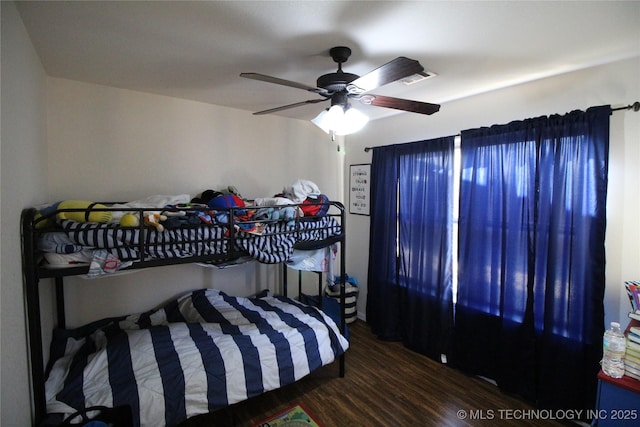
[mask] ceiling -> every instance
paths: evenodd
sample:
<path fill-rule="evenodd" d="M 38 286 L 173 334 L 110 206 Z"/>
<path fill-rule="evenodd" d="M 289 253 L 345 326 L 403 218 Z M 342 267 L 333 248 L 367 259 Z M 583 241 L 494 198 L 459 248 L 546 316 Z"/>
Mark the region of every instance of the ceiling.
<path fill-rule="evenodd" d="M 96 1 L 19 1 L 16 5 L 48 76 L 81 81 L 192 100 L 255 112 L 319 97 L 303 90 L 238 77 L 241 72 L 256 72 L 315 86 L 317 77 L 338 69 L 328 53 L 332 46 L 345 45 L 353 50 L 352 56 L 343 67 L 344 71 L 362 75 L 399 56 L 415 59 L 436 76 L 411 85 L 394 82 L 372 92 L 377 94 L 443 104 L 454 100 L 521 83 L 624 59 L 640 56 L 640 2 L 550 1 L 536 2 L 388 1 Z M 274 113 L 286 117 L 309 120 L 329 105 L 324 102 Z M 373 119 L 399 113 L 383 107 L 357 106 Z"/>

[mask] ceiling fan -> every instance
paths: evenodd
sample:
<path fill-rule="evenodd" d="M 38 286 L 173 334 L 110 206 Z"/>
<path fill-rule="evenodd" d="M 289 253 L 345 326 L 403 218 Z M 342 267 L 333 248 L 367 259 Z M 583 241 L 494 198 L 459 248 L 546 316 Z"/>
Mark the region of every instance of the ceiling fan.
<path fill-rule="evenodd" d="M 334 73 L 325 74 L 318 78 L 315 87 L 292 81 L 257 73 L 240 73 L 241 77 L 272 83 L 304 90 L 320 95 L 320 98 L 313 99 L 253 113 L 257 115 L 268 114 L 305 105 L 318 103 L 330 100 L 332 106 L 341 106 L 343 113 L 350 109 L 349 100 L 356 100 L 364 104 L 429 115 L 439 111 L 441 105 L 372 94 L 368 92 L 389 83 L 417 74 L 422 74 L 424 70 L 423 66 L 417 61 L 404 57 L 399 57 L 362 76 L 344 72 L 341 65 L 351 56 L 351 49 L 344 46 L 330 48 L 329 54 L 338 65 L 338 70 Z"/>

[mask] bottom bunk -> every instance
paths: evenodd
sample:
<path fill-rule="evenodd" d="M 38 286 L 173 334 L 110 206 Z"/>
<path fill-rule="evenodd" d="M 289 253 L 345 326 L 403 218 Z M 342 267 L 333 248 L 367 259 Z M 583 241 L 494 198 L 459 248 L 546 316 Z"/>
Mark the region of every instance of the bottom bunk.
<path fill-rule="evenodd" d="M 190 417 L 213 411 L 294 382 L 315 370 L 334 361 L 346 351 L 349 345 L 334 321 L 321 311 L 289 298 L 272 296 L 267 294 L 249 298 L 233 297 L 215 289 L 200 289 L 168 302 L 160 307 L 145 313 L 101 320 L 76 329 L 55 331 L 47 370 L 46 393 L 46 425 L 56 425 L 74 413 L 88 407 L 99 406 L 113 407 L 127 406 L 131 409 L 134 426 L 175 426 Z"/>

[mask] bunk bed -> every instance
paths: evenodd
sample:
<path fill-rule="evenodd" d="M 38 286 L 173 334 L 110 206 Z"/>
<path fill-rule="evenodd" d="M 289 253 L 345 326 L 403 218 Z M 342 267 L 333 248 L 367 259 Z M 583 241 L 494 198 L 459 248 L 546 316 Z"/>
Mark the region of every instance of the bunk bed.
<path fill-rule="evenodd" d="M 93 405 L 111 406 L 126 405 L 132 410 L 134 425 L 177 425 L 186 418 L 218 409 L 296 381 L 315 369 L 339 359 L 339 375 L 344 377 L 345 365 L 344 354 L 347 348 L 345 314 L 345 213 L 343 204 L 324 198 L 307 203 L 268 203 L 218 206 L 184 203 L 156 205 L 129 203 L 71 203 L 23 210 L 21 219 L 23 268 L 36 425 L 54 425 L 69 414 Z M 192 291 L 148 312 L 104 319 L 73 329 L 66 329 L 64 290 L 64 277 L 82 275 L 90 277 L 167 265 L 197 263 L 205 265 L 231 263 L 248 258 L 262 263 L 283 264 L 282 295 L 263 294 L 252 297 L 235 297 L 214 289 Z M 332 319 L 320 309 L 306 305 L 287 296 L 286 262 L 295 250 L 309 251 L 339 246 L 339 274 L 334 285 L 340 292 L 340 319 Z M 49 361 L 45 366 L 41 325 L 39 283 L 41 279 L 54 279 L 57 325 L 54 330 Z M 148 372 L 154 366 L 151 379 L 141 378 L 134 365 Z M 177 367 L 181 375 L 164 375 Z M 167 342 L 170 349 L 163 357 L 159 348 L 166 348 Z M 112 379 L 113 373 L 122 371 L 125 376 Z M 146 389 L 142 384 L 155 384 L 155 390 Z M 97 386 L 107 383 L 106 391 Z M 86 378 L 90 371 L 96 378 Z M 164 347 L 156 343 L 166 340 Z M 104 365 L 95 365 L 104 358 Z"/>

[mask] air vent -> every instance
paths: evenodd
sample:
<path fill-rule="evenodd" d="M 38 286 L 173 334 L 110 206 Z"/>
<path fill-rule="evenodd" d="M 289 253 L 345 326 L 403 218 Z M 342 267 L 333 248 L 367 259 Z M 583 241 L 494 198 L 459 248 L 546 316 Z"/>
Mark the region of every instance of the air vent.
<path fill-rule="evenodd" d="M 400 82 L 406 85 L 412 85 L 414 84 L 430 78 L 436 77 L 437 75 L 436 73 L 428 71 L 425 70 L 425 71 L 418 73 L 412 75 L 400 80 Z"/>

